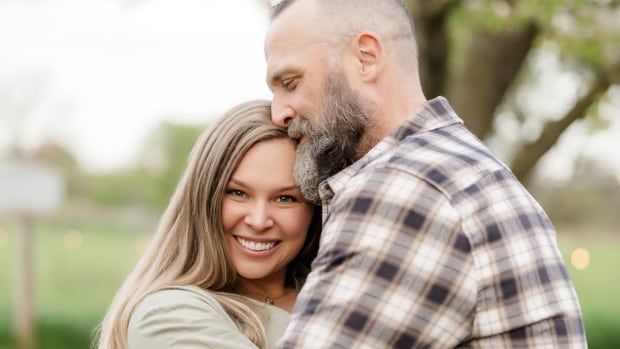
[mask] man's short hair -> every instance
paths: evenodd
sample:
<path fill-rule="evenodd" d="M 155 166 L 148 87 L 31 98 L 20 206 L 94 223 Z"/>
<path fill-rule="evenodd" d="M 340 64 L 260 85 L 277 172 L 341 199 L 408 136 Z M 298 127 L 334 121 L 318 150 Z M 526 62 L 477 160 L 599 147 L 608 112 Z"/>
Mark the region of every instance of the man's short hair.
<path fill-rule="evenodd" d="M 287 7 L 292 4 L 296 0 L 282 0 L 277 3 L 271 7 L 271 16 L 272 20 L 279 16 Z"/>
<path fill-rule="evenodd" d="M 326 31 L 328 38 L 336 44 L 344 44 L 354 36 L 366 30 L 372 31 L 381 37 L 385 46 L 390 48 L 390 52 L 396 55 L 399 62 L 405 65 L 408 63 L 417 64 L 417 48 L 414 25 L 408 10 L 401 0 L 311 0 L 317 3 L 320 13 L 317 25 Z M 302 0 L 283 0 L 272 7 L 271 17 L 273 21 L 293 4 Z"/>

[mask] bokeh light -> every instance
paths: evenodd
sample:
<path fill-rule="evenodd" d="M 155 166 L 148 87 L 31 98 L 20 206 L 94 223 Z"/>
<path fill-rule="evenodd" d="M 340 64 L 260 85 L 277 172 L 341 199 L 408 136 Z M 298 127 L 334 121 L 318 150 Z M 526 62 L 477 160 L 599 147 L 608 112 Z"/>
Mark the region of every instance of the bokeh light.
<path fill-rule="evenodd" d="M 80 231 L 73 229 L 72 229 L 65 234 L 64 238 L 64 242 L 67 249 L 72 250 L 79 248 L 82 244 L 84 239 L 83 235 Z"/>
<path fill-rule="evenodd" d="M 587 249 L 581 248 L 577 248 L 572 252 L 571 257 L 571 263 L 575 268 L 579 270 L 583 270 L 587 268 L 590 262 L 590 254 Z"/>

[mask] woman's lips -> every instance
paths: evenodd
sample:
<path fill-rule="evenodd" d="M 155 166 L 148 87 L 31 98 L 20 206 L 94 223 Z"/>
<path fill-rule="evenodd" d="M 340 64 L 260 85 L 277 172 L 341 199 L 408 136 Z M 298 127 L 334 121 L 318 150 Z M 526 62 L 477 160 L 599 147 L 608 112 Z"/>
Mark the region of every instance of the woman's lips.
<path fill-rule="evenodd" d="M 234 236 L 237 243 L 245 253 L 251 256 L 266 256 L 271 254 L 277 247 L 281 241 L 279 240 L 260 240 L 262 241 L 252 240 L 238 236 Z"/>

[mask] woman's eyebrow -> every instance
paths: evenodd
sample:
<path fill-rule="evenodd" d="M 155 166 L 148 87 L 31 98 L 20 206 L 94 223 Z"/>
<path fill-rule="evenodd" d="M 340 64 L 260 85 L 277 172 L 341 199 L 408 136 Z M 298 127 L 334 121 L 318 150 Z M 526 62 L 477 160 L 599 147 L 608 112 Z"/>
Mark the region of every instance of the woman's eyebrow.
<path fill-rule="evenodd" d="M 277 188 L 276 191 L 281 192 L 290 191 L 299 189 L 298 185 L 294 184 L 290 184 L 292 185 L 289 185 Z M 235 184 L 246 188 L 251 187 L 251 186 L 241 180 L 234 178 L 233 177 L 230 181 L 231 184 Z"/>

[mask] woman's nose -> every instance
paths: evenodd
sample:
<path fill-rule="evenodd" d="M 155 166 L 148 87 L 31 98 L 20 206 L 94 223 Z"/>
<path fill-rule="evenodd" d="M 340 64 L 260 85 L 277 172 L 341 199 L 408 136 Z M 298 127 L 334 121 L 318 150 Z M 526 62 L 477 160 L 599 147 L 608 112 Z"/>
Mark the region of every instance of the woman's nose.
<path fill-rule="evenodd" d="M 273 226 L 274 222 L 269 212 L 268 204 L 264 202 L 256 202 L 251 208 L 247 214 L 245 218 L 245 223 L 252 227 L 255 231 L 263 231 Z"/>

